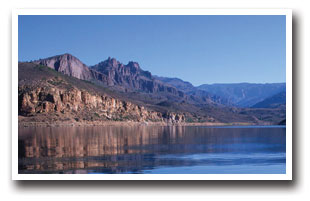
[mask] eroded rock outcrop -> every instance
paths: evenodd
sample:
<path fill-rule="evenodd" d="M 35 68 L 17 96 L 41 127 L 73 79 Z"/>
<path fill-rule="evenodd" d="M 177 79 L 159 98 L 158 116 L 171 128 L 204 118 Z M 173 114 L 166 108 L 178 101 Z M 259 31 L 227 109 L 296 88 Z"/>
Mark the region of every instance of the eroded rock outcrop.
<path fill-rule="evenodd" d="M 47 66 L 57 71 L 70 76 L 80 79 L 84 80 L 88 80 L 92 79 L 92 73 L 90 69 L 78 59 L 70 54 L 62 54 L 64 55 L 59 55 L 52 57 L 51 57 L 44 59 L 33 61 L 33 63 L 45 66 Z"/>
<path fill-rule="evenodd" d="M 117 121 L 132 121 L 145 122 L 149 121 L 156 122 L 162 122 L 175 123 L 184 122 L 185 120 L 184 114 L 169 113 L 163 113 L 151 110 L 126 101 L 120 100 L 109 96 L 97 94 L 92 94 L 86 91 L 80 90 L 76 88 L 69 89 L 53 88 L 45 86 L 46 87 L 38 87 L 30 89 L 29 88 L 19 86 L 19 114 L 25 116 L 32 116 L 36 114 L 63 114 L 77 121 L 91 121 L 95 120 L 100 121 L 112 120 Z"/>
<path fill-rule="evenodd" d="M 170 85 L 165 84 L 159 80 L 155 79 L 149 71 L 142 70 L 137 62 L 130 61 L 127 65 L 122 64 L 114 58 L 108 58 L 108 59 L 90 67 L 90 69 L 100 73 L 107 77 L 107 86 L 116 86 L 127 90 L 147 92 L 148 93 L 154 93 L 161 92 L 175 95 L 183 98 L 186 95 L 181 91 Z"/>

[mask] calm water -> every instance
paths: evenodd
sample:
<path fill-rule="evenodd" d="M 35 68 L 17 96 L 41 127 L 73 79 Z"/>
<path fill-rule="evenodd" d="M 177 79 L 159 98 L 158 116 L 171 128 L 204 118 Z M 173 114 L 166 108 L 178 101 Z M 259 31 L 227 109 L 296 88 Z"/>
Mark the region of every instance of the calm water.
<path fill-rule="evenodd" d="M 18 152 L 19 156 L 19 173 L 87 173 L 91 174 L 102 173 L 128 173 L 163 174 L 168 173 L 195 174 L 261 174 L 285 174 L 286 156 L 286 144 L 285 127 L 213 127 L 191 126 L 138 126 L 134 127 L 118 126 L 110 126 L 108 127 L 36 127 L 19 128 Z"/>

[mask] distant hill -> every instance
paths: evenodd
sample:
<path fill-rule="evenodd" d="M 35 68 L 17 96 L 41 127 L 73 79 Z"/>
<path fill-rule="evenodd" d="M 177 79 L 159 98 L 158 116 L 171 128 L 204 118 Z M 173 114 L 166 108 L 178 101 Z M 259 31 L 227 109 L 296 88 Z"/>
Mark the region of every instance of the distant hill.
<path fill-rule="evenodd" d="M 208 92 L 200 89 L 192 85 L 191 83 L 178 78 L 169 78 L 167 77 L 153 76 L 157 79 L 165 83 L 175 87 L 180 90 L 184 91 L 186 95 L 187 95 L 195 102 L 201 103 L 204 102 L 212 102 L 223 105 L 229 106 L 233 105 L 225 98 Z"/>
<path fill-rule="evenodd" d="M 257 84 L 247 83 L 238 83 L 236 84 L 206 84 L 198 86 L 197 88 L 224 98 L 233 104 L 239 107 L 250 107 L 263 100 L 274 95 L 286 90 L 286 84 L 284 83 Z"/>
<path fill-rule="evenodd" d="M 286 92 L 284 91 L 277 94 L 267 98 L 264 100 L 252 106 L 252 108 L 274 108 L 285 107 L 286 103 Z"/>
<path fill-rule="evenodd" d="M 157 76 L 153 76 L 157 79 L 163 82 L 171 85 L 177 88 L 186 92 L 195 90 L 196 88 L 189 82 L 181 80 L 183 79 L 176 78 L 172 78 Z"/>

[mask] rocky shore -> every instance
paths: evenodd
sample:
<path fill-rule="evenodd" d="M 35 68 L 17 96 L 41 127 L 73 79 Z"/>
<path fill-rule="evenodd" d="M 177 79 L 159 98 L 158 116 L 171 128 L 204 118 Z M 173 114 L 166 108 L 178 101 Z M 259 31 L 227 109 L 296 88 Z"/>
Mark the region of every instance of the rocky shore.
<path fill-rule="evenodd" d="M 55 124 L 61 124 L 64 122 L 70 122 L 78 125 L 83 124 L 106 124 L 106 122 L 147 122 L 172 123 L 170 124 L 185 122 L 185 115 L 181 113 L 167 112 L 160 112 L 148 109 L 148 108 L 134 104 L 128 101 L 121 100 L 105 95 L 97 94 L 93 94 L 86 91 L 75 88 L 69 89 L 64 89 L 46 86 L 44 87 L 29 88 L 27 87 L 19 87 L 19 108 L 20 120 L 24 121 L 47 122 L 51 121 Z M 48 82 L 55 82 L 55 80 L 53 79 Z"/>
<path fill-rule="evenodd" d="M 59 121 L 49 122 L 27 121 L 24 117 L 19 117 L 19 126 L 24 127 L 52 127 L 73 126 L 245 126 L 256 125 L 258 124 L 251 123 L 237 122 L 231 123 L 209 122 L 197 122 L 193 123 L 187 122 L 180 122 L 176 123 L 166 122 L 145 122 L 123 121 L 103 121 L 81 122 L 72 122 L 74 121 L 63 122 Z"/>

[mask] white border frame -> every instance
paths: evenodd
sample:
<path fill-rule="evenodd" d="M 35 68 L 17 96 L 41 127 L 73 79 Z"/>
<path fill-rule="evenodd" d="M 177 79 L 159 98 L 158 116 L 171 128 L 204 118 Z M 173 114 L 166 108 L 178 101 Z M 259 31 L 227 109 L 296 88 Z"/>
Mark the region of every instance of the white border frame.
<path fill-rule="evenodd" d="M 12 179 L 15 180 L 292 180 L 292 10 L 290 9 L 15 9 L 12 13 Z M 285 15 L 286 17 L 286 174 L 18 174 L 18 106 L 18 79 L 18 15 Z"/>

